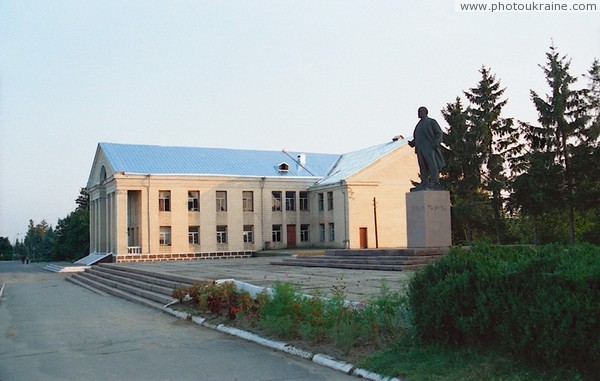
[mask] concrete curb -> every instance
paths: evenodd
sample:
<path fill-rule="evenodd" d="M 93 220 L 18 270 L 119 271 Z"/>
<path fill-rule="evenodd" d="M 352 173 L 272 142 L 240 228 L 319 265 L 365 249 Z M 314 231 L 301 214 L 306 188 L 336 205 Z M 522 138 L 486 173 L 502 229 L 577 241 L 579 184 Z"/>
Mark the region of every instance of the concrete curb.
<path fill-rule="evenodd" d="M 5 283 L 2 283 L 2 286 L 0 288 L 0 300 L 1 300 L 3 293 L 5 285 Z"/>
<path fill-rule="evenodd" d="M 279 351 L 308 360 L 320 365 L 351 375 L 373 381 L 402 381 L 401 379 L 392 377 L 385 377 L 378 374 L 361 368 L 357 368 L 352 364 L 337 360 L 325 354 L 315 354 L 295 347 L 290 344 L 283 342 L 264 338 L 256 334 L 250 332 L 227 326 L 223 324 L 215 325 L 207 322 L 205 318 L 194 316 L 184 312 L 173 310 L 172 308 L 165 306 L 162 311 L 181 319 L 191 321 L 199 325 L 249 341 Z"/>

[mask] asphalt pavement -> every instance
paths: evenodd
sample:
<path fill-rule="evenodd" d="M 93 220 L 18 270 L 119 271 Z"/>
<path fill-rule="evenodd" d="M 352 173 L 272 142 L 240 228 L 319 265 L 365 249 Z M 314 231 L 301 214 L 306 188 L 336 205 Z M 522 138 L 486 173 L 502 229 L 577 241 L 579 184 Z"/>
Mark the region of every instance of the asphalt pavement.
<path fill-rule="evenodd" d="M 46 272 L 41 264 L 24 265 L 19 262 L 0 262 L 0 287 L 5 284 L 0 301 L 0 381 L 39 380 L 284 380 L 352 380 L 356 378 L 314 363 L 215 331 L 146 307 L 111 296 L 103 296 L 64 281 L 65 274 Z M 329 288 L 336 281 L 330 275 Z M 286 278 L 285 274 L 278 273 L 277 277 Z M 288 268 L 288 276 L 295 272 Z M 343 278 L 337 282 L 346 282 L 347 278 Z"/>

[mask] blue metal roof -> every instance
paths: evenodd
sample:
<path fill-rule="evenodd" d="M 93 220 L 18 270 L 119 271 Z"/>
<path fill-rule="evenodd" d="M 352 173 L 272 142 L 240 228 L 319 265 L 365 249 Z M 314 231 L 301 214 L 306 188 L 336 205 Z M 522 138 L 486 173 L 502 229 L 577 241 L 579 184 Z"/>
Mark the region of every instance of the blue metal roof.
<path fill-rule="evenodd" d="M 215 175 L 258 176 L 301 177 L 325 177 L 341 155 L 334 154 L 306 153 L 297 152 L 269 151 L 195 147 L 177 147 L 106 143 L 99 143 L 99 147 L 104 153 L 114 171 L 121 171 L 126 173 L 149 174 L 192 174 Z M 298 165 L 297 156 L 304 153 L 307 162 L 303 167 Z M 287 163 L 290 167 L 288 172 L 279 171 L 278 166 L 283 163 Z"/>
<path fill-rule="evenodd" d="M 408 140 L 403 138 L 402 140 L 394 141 L 370 147 L 341 155 L 333 168 L 329 172 L 325 178 L 318 182 L 317 186 L 329 185 L 337 183 L 348 178 L 376 161 L 382 157 L 390 153 L 396 149 L 407 144 Z"/>

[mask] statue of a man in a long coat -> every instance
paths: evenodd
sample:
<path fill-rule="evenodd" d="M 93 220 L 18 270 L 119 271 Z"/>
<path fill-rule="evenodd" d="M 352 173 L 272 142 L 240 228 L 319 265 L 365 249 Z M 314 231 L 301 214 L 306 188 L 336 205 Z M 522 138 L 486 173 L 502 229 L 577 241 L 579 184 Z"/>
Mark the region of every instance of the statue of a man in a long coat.
<path fill-rule="evenodd" d="M 410 146 L 414 147 L 417 155 L 420 172 L 420 176 L 421 182 L 417 189 L 440 189 L 439 180 L 439 171 L 446 165 L 441 152 L 441 145 L 443 137 L 443 132 L 436 120 L 428 117 L 428 109 L 422 106 L 418 110 L 418 116 L 420 120 L 416 126 L 413 135 L 413 140 L 409 142 Z"/>

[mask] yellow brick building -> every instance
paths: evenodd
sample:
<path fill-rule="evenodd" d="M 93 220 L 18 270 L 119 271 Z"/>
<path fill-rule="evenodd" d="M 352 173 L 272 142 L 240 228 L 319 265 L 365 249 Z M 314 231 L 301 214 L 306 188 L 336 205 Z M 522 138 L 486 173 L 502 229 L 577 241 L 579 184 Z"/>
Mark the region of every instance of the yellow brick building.
<path fill-rule="evenodd" d="M 385 248 L 406 246 L 406 220 L 405 197 L 418 173 L 418 165 L 414 153 L 405 140 L 398 140 L 342 155 L 278 151 L 243 150 L 193 147 L 176 147 L 99 143 L 87 185 L 90 193 L 90 252 L 95 254 L 112 253 L 114 261 L 128 261 L 250 256 L 258 250 L 286 248 Z"/>

